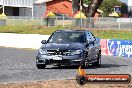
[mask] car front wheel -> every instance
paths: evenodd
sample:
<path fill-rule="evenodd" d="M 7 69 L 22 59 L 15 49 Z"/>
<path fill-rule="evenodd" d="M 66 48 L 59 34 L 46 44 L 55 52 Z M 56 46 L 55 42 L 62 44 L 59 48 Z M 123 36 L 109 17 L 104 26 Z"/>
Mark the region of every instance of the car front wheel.
<path fill-rule="evenodd" d="M 101 66 L 101 53 L 99 53 L 98 56 L 97 61 L 93 64 L 96 66 Z"/>
<path fill-rule="evenodd" d="M 46 65 L 44 64 L 42 65 L 37 65 L 35 66 L 39 69 L 45 69 Z"/>

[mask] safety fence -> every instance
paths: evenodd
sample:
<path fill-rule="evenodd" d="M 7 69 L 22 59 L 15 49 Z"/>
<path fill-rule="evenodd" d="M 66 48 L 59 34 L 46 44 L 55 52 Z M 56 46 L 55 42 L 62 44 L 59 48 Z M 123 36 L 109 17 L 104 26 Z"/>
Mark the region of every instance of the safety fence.
<path fill-rule="evenodd" d="M 90 18 L 84 18 L 86 19 L 80 18 L 73 18 L 65 16 L 57 16 L 53 18 L 49 17 L 51 18 L 45 18 L 39 17 L 41 18 L 31 17 L 25 17 L 15 16 L 11 17 L 13 16 L 8 16 L 7 19 L 0 19 L 0 25 L 18 26 L 49 26 L 47 27 L 62 25 L 60 26 L 67 27 L 72 27 L 87 28 L 105 29 L 120 29 L 118 30 L 123 29 L 132 30 L 132 19 L 130 18 L 122 18 L 106 17 Z"/>

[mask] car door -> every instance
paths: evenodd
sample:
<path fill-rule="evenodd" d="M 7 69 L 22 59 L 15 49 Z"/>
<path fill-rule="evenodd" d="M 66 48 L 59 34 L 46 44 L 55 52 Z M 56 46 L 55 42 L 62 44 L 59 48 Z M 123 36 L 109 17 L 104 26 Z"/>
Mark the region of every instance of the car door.
<path fill-rule="evenodd" d="M 95 56 L 94 57 L 94 52 L 95 48 L 94 50 L 94 44 L 89 43 L 87 50 L 88 52 L 88 58 L 92 60 L 93 60 Z M 91 35 L 90 32 L 87 32 L 86 35 L 87 40 L 90 42 L 94 41 L 93 40 Z"/>
<path fill-rule="evenodd" d="M 96 59 L 97 57 L 97 55 L 99 51 L 97 50 L 99 50 L 98 47 L 98 41 L 97 41 L 95 36 L 90 32 L 89 33 L 91 37 L 91 41 L 95 42 L 93 44 L 93 53 L 92 53 L 93 55 L 93 59 Z"/>

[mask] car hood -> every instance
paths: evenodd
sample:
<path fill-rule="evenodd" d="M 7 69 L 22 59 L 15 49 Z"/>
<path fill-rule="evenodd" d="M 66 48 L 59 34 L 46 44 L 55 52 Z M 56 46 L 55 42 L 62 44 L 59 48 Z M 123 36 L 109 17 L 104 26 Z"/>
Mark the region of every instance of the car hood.
<path fill-rule="evenodd" d="M 44 49 L 49 50 L 57 50 L 55 49 L 64 50 L 75 50 L 84 49 L 85 47 L 85 45 L 80 43 L 76 43 L 66 44 L 62 44 L 52 43 L 48 43 L 41 46 L 43 47 L 40 48 Z"/>

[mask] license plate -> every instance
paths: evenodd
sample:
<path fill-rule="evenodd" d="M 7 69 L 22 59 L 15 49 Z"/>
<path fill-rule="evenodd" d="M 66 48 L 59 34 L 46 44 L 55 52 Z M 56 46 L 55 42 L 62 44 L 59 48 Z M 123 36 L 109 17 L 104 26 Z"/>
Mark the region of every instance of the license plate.
<path fill-rule="evenodd" d="M 53 60 L 62 60 L 62 57 L 53 57 Z"/>

